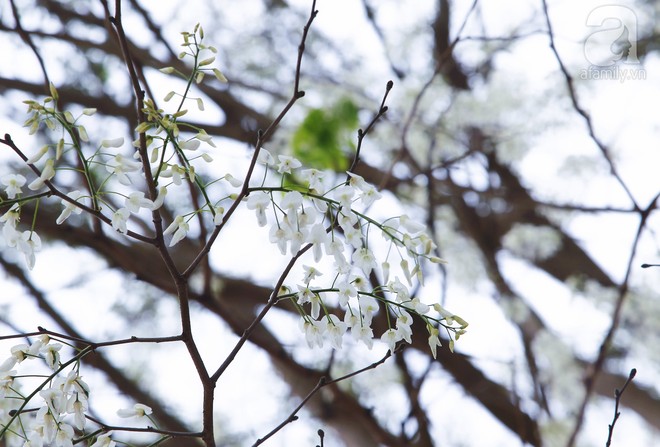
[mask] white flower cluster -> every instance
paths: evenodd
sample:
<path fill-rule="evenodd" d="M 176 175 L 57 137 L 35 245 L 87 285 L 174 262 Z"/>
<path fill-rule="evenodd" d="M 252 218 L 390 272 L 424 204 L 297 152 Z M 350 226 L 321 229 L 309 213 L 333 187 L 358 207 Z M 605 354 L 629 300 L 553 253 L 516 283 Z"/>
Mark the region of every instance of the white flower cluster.
<path fill-rule="evenodd" d="M 32 230 L 19 231 L 17 227 L 20 220 L 20 208 L 18 204 L 13 204 L 11 208 L 0 217 L 0 223 L 2 223 L 2 232 L 3 238 L 8 247 L 15 248 L 24 255 L 28 268 L 33 269 L 35 262 L 35 253 L 41 249 L 41 240 L 38 234 Z"/>
<path fill-rule="evenodd" d="M 384 308 L 391 327 L 380 336 L 393 353 L 397 342 L 404 340 L 411 344 L 413 315 L 418 315 L 425 321 L 429 336 L 429 344 L 434 356 L 440 343 L 437 324 L 441 319 L 456 339 L 464 332 L 467 322 L 437 307 L 440 317 L 429 316 L 430 307 L 411 295 L 410 289 L 414 280 L 423 281 L 420 261 L 444 262 L 433 255 L 434 244 L 424 231 L 425 227 L 402 215 L 380 223 L 357 210 L 371 206 L 382 195 L 359 175 L 349 173 L 348 180 L 326 190 L 323 172 L 315 169 L 302 169 L 302 162 L 292 157 L 279 154 L 277 162 L 267 150 L 260 149 L 259 161 L 281 174 L 294 175 L 307 186 L 299 189 L 263 186 L 252 188 L 246 206 L 255 212 L 260 226 L 267 226 L 271 214 L 270 241 L 275 244 L 283 255 L 295 256 L 304 246 L 309 245 L 315 263 L 320 262 L 324 254 L 334 260 L 330 284 L 319 286 L 316 278 L 323 275 L 316 267 L 306 265 L 303 280 L 294 287 L 285 287 L 279 299 L 293 299 L 301 315 L 300 326 L 310 347 L 322 347 L 327 340 L 335 350 L 341 348 L 344 335 L 350 330 L 351 337 L 371 348 L 375 337 L 372 328 L 373 316 Z M 390 245 L 388 257 L 379 264 L 369 241 L 370 233 L 375 227 Z M 390 278 L 389 256 L 397 257 L 403 280 L 397 276 Z M 383 284 L 375 289 L 369 284 L 372 273 L 380 277 Z M 343 313 L 342 319 L 328 306 L 337 303 Z M 451 327 L 454 321 L 459 323 L 459 327 Z"/>
<path fill-rule="evenodd" d="M 59 369 L 61 365 L 59 352 L 63 344 L 51 342 L 49 335 L 41 335 L 32 345 L 20 344 L 11 348 L 11 355 L 0 366 L 0 398 L 3 404 L 2 430 L 7 430 L 8 414 L 14 414 L 19 423 L 13 424 L 13 433 L 24 441 L 23 446 L 40 446 L 54 444 L 58 446 L 71 446 L 74 435 L 74 426 L 79 430 L 83 430 L 86 422 L 85 413 L 88 407 L 89 388 L 79 375 L 75 367 L 66 376 Z M 22 361 L 41 358 L 50 369 L 59 372 L 52 375 L 38 393 L 40 406 L 35 416 L 30 412 L 22 412 L 28 402 L 18 391 L 14 383 L 18 375 L 16 368 Z"/>
<path fill-rule="evenodd" d="M 90 390 L 87 384 L 82 378 L 79 371 L 79 361 L 62 363 L 60 356 L 63 345 L 53 341 L 49 335 L 44 334 L 31 344 L 17 344 L 10 349 L 10 356 L 0 364 L 0 438 L 5 438 L 9 446 L 38 447 L 53 445 L 59 447 L 71 447 L 82 439 L 94 439 L 90 447 L 115 447 L 115 443 L 111 438 L 111 433 L 103 433 L 102 428 L 86 434 L 88 405 Z M 36 377 L 32 375 L 21 375 L 18 371 L 21 362 L 41 359 L 53 373 L 46 375 L 37 392 L 27 397 L 20 392 L 18 380 L 22 377 Z M 117 410 L 117 416 L 124 418 L 143 419 L 153 411 L 147 405 L 135 404 L 133 408 Z M 39 405 L 36 412 L 27 406 Z"/>
<path fill-rule="evenodd" d="M 111 210 L 108 219 L 114 230 L 123 234 L 129 233 L 128 224 L 132 215 L 137 215 L 143 210 L 154 211 L 162 206 L 169 188 L 184 185 L 185 179 L 204 189 L 197 179 L 193 162 L 199 158 L 208 163 L 213 159 L 199 148 L 203 142 L 215 148 L 211 137 L 202 129 L 192 129 L 194 135 L 186 140 L 180 134 L 178 119 L 187 113 L 183 107 L 185 95 L 174 113 L 167 114 L 161 109 L 156 109 L 153 100 L 145 99 L 143 112 L 148 119 L 135 128 L 137 133 L 145 133 L 150 154 L 149 161 L 150 173 L 155 183 L 160 185 L 156 199 L 149 198 L 136 185 L 145 180 L 144 164 L 139 152 L 134 149 L 140 145 L 140 139 L 133 141 L 132 156 L 123 154 L 124 138 L 105 139 L 96 150 L 86 158 L 81 143 L 90 143 L 85 127 L 78 122 L 81 117 L 94 115 L 95 109 L 86 109 L 76 118 L 68 111 L 59 111 L 56 106 L 58 95 L 56 88 L 51 84 L 51 96 L 45 98 L 42 103 L 35 101 L 25 101 L 31 115 L 24 125 L 30 128 L 30 134 L 34 134 L 43 122 L 49 130 L 60 130 L 69 136 L 70 144 L 61 137 L 56 144 L 46 145 L 25 161 L 39 172 L 37 178 L 27 185 L 28 189 L 38 192 L 51 187 L 61 158 L 70 152 L 80 159 L 72 164 L 82 164 L 88 179 L 88 194 L 77 190 L 68 192 L 61 201 L 64 208 L 56 222 L 60 225 L 73 214 L 81 214 L 81 206 L 91 202 L 95 211 L 101 212 L 101 203 Z M 24 254 L 28 268 L 32 269 L 35 264 L 35 253 L 41 249 L 41 241 L 34 227 L 25 231 L 18 231 L 22 202 L 31 199 L 22 197 L 27 178 L 17 172 L 0 177 L 7 199 L 15 203 L 0 218 L 3 238 L 8 246 Z M 200 43 L 204 31 L 198 26 L 193 33 L 183 33 L 188 51 L 182 53 L 182 57 L 189 56 L 198 61 L 201 51 L 218 51 Z M 173 246 L 184 238 L 189 230 L 188 219 L 198 211 L 185 216 L 178 216 L 166 230 L 165 235 L 173 234 L 169 245 Z M 209 58 L 199 61 L 190 76 L 200 83 L 205 71 L 211 71 L 220 81 L 227 82 L 220 71 L 207 66 L 214 61 Z M 92 183 L 90 172 L 94 164 L 104 167 L 109 175 L 97 186 Z M 213 214 L 216 226 L 221 222 L 225 209 L 218 204 L 205 203 L 205 209 Z M 243 182 L 226 173 L 222 179 L 232 188 L 240 187 Z M 197 97 L 196 104 L 203 111 L 203 101 Z M 118 202 L 107 197 L 121 195 Z M 171 92 L 166 99 L 171 99 Z"/>

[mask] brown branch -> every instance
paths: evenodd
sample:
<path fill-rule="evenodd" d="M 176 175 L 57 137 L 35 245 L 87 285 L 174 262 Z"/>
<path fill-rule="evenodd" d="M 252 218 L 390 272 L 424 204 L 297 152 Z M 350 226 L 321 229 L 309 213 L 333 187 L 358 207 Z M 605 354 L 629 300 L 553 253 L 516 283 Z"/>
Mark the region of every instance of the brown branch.
<path fill-rule="evenodd" d="M 85 357 L 85 364 L 102 371 L 111 382 L 122 392 L 140 402 L 153 408 L 156 416 L 163 426 L 175 430 L 185 432 L 189 431 L 185 423 L 165 409 L 168 407 L 127 377 L 122 371 L 113 365 L 99 352 L 93 352 Z M 62 332 L 68 336 L 71 341 L 88 339 L 74 328 L 72 324 L 56 309 L 50 303 L 46 297 L 28 278 L 20 267 L 0 257 L 0 264 L 7 274 L 14 278 L 24 287 L 40 309 L 47 315 L 60 327 Z"/>
<path fill-rule="evenodd" d="M 619 325 L 624 303 L 628 297 L 629 281 L 633 266 L 634 260 L 640 239 L 651 211 L 655 208 L 655 203 L 660 195 L 654 198 L 646 209 L 642 211 L 641 217 L 628 260 L 624 279 L 618 287 L 618 295 L 612 315 L 609 328 L 601 343 L 597 357 L 590 366 L 588 373 L 585 379 L 585 393 L 576 417 L 575 426 L 567 443 L 567 447 L 573 446 L 582 427 L 587 407 L 594 390 L 596 381 L 604 366 L 605 361 L 609 353 L 614 337 Z"/>
<path fill-rule="evenodd" d="M 255 447 L 262 444 L 288 424 L 294 422 L 298 419 L 297 414 L 307 403 L 310 399 L 316 395 L 318 391 L 327 386 L 341 382 L 375 368 L 384 363 L 392 354 L 389 350 L 383 358 L 365 367 L 335 379 L 328 380 L 326 376 L 322 376 L 318 381 L 315 387 L 306 395 L 295 409 L 277 426 L 265 435 L 257 440 L 252 446 Z M 400 347 L 394 350 L 397 353 Z"/>
<path fill-rule="evenodd" d="M 561 73 L 564 77 L 568 91 L 574 110 L 583 118 L 587 127 L 589 135 L 600 151 L 609 166 L 611 173 L 623 189 L 635 207 L 636 211 L 640 209 L 631 191 L 620 175 L 609 153 L 610 151 L 607 147 L 595 133 L 591 118 L 588 112 L 579 103 L 575 89 L 573 80 L 562 60 L 555 45 L 554 33 L 549 16 L 547 2 L 546 0 L 542 0 L 543 10 L 550 42 L 550 47 L 559 65 Z"/>
<path fill-rule="evenodd" d="M 625 191 L 634 207 L 639 213 L 641 218 L 631 250 L 624 279 L 618 286 L 618 294 L 611 320 L 610 326 L 600 346 L 597 357 L 591 366 L 585 379 L 585 393 L 576 417 L 575 424 L 567 443 L 567 447 L 572 447 L 575 443 L 583 424 L 587 406 L 594 390 L 595 382 L 603 367 L 616 332 L 618 328 L 623 305 L 627 297 L 629 285 L 629 279 L 636 250 L 649 213 L 655 206 L 656 197 L 646 210 L 642 210 L 636 201 L 632 193 L 620 175 L 612 159 L 609 154 L 609 150 L 596 134 L 589 114 L 579 103 L 572 78 L 562 60 L 555 45 L 554 35 L 550 19 L 546 0 L 542 0 L 543 10 L 550 42 L 550 47 L 558 63 L 565 80 L 568 91 L 574 110 L 584 119 L 591 139 L 596 145 L 609 166 L 611 174 Z"/>
<path fill-rule="evenodd" d="M 405 359 L 405 351 L 401 350 L 396 351 L 395 360 L 402 377 L 402 384 L 409 402 L 410 408 L 407 420 L 414 418 L 417 427 L 416 432 L 412 437 L 405 437 L 404 425 L 406 421 L 402 422 L 401 436 L 406 441 L 412 443 L 417 447 L 432 447 L 435 445 L 430 433 L 430 424 L 429 417 L 422 405 L 420 399 L 421 389 L 424 383 L 424 375 L 421 380 L 413 378 L 408 364 Z"/>
<path fill-rule="evenodd" d="M 21 22 L 21 18 L 14 0 L 10 0 L 12 12 L 16 26 L 16 31 L 24 42 L 28 45 L 37 59 L 44 78 L 44 88 L 43 92 L 48 93 L 50 90 L 50 79 L 48 75 L 44 61 L 32 39 L 31 33 L 26 31 L 22 26 Z"/>

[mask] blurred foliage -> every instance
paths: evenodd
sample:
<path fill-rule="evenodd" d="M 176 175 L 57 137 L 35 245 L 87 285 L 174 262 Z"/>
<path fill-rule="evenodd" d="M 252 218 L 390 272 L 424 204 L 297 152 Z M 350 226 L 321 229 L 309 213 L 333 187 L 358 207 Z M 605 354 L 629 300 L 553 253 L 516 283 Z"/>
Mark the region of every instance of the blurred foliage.
<path fill-rule="evenodd" d="M 355 134 L 355 130 L 358 126 L 358 108 L 350 98 L 344 98 L 329 108 L 311 110 L 293 135 L 291 142 L 293 155 L 306 165 L 320 170 L 331 169 L 340 172 L 347 170 L 352 153 L 355 149 L 355 144 L 350 140 Z"/>

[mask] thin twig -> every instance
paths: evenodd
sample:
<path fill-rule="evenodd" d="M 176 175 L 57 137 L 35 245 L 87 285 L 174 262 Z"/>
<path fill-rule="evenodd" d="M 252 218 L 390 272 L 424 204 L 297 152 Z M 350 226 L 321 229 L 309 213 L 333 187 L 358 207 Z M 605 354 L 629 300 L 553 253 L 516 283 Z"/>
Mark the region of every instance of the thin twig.
<path fill-rule="evenodd" d="M 392 356 L 393 352 L 388 351 L 384 357 L 377 361 L 359 370 L 350 373 L 335 379 L 329 380 L 324 376 L 320 378 L 316 385 L 299 404 L 288 416 L 288 417 L 272 430 L 264 436 L 260 438 L 254 443 L 252 447 L 255 447 L 262 444 L 288 424 L 294 422 L 298 419 L 297 414 L 314 395 L 321 389 L 329 385 L 337 383 L 348 379 L 371 369 L 374 369 L 385 362 L 388 358 Z M 401 349 L 401 345 L 394 350 L 394 354 Z"/>
<path fill-rule="evenodd" d="M 615 391 L 615 403 L 614 416 L 611 424 L 608 425 L 608 437 L 606 443 L 606 447 L 610 447 L 613 433 L 614 427 L 621 413 L 618 411 L 621 397 L 623 394 L 629 383 L 631 383 L 637 372 L 634 367 L 630 372 L 628 377 L 621 390 L 617 389 Z"/>
<path fill-rule="evenodd" d="M 550 42 L 550 47 L 559 65 L 561 73 L 563 74 L 571 101 L 574 109 L 585 121 L 591 139 L 596 145 L 605 159 L 609 166 L 611 173 L 623 189 L 637 210 L 641 210 L 632 193 L 620 175 L 610 155 L 607 147 L 595 133 L 592 121 L 589 114 L 579 103 L 575 89 L 573 79 L 559 54 L 555 44 L 554 35 L 550 19 L 546 0 L 542 0 L 545 19 Z"/>
<path fill-rule="evenodd" d="M 612 316 L 612 322 L 601 344 L 597 358 L 592 364 L 585 380 L 585 393 L 576 418 L 575 426 L 567 443 L 567 447 L 573 446 L 582 427 L 587 407 L 595 386 L 595 382 L 602 369 L 614 336 L 618 327 L 624 302 L 628 294 L 629 282 L 633 262 L 641 235 L 645 227 L 648 216 L 655 207 L 655 198 L 644 211 L 637 203 L 632 193 L 620 175 L 612 159 L 609 154 L 609 150 L 596 134 L 589 113 L 579 104 L 572 77 L 559 54 L 555 44 L 553 29 L 549 16 L 547 1 L 542 0 L 543 11 L 550 43 L 551 50 L 555 57 L 566 82 L 567 89 L 574 109 L 585 121 L 590 137 L 602 154 L 609 166 L 611 175 L 616 179 L 628 196 L 634 208 L 640 215 L 640 221 L 627 264 L 625 277 L 618 287 L 618 296 Z"/>
<path fill-rule="evenodd" d="M 632 270 L 633 263 L 642 233 L 646 225 L 647 219 L 655 206 L 656 197 L 649 205 L 646 209 L 641 211 L 641 217 L 633 243 L 627 264 L 625 276 L 618 288 L 618 294 L 611 320 L 611 324 L 600 346 L 598 355 L 596 359 L 592 364 L 589 372 L 585 380 L 585 394 L 576 418 L 575 426 L 567 444 L 567 447 L 573 446 L 580 431 L 585 417 L 587 405 L 594 390 L 596 380 L 603 367 L 616 332 L 618 328 L 624 303 L 628 295 L 629 281 Z"/>
<path fill-rule="evenodd" d="M 365 129 L 358 129 L 358 139 L 355 156 L 354 155 L 353 161 L 348 171 L 350 172 L 354 172 L 359 162 L 362 145 L 363 141 L 366 136 L 373 128 L 378 120 L 387 112 L 388 108 L 385 104 L 389 93 L 393 87 L 393 81 L 390 80 L 386 85 L 386 89 L 384 94 L 378 111 L 369 123 Z M 350 179 L 350 176 L 347 176 L 347 183 Z"/>

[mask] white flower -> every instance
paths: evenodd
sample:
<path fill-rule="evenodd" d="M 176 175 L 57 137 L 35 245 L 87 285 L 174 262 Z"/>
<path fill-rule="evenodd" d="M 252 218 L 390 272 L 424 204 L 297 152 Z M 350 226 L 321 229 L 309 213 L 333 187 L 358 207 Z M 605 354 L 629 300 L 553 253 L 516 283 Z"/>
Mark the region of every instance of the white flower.
<path fill-rule="evenodd" d="M 327 211 L 328 207 L 328 203 L 324 200 L 318 198 L 312 197 L 311 196 L 311 200 L 316 210 L 321 213 L 325 214 Z"/>
<path fill-rule="evenodd" d="M 132 213 L 138 213 L 141 208 L 146 208 L 152 210 L 154 209 L 154 202 L 149 199 L 145 198 L 144 193 L 139 191 L 135 191 L 128 196 L 125 200 L 125 207 Z"/>
<path fill-rule="evenodd" d="M 338 316 L 331 314 L 327 316 L 329 320 L 326 325 L 326 331 L 330 339 L 330 343 L 334 349 L 341 349 L 342 345 L 343 337 L 347 329 L 347 324 L 339 320 Z"/>
<path fill-rule="evenodd" d="M 117 148 L 121 147 L 124 143 L 124 138 L 122 137 L 118 137 L 120 138 L 110 139 L 106 139 L 102 140 L 101 145 L 102 147 L 107 148 Z"/>
<path fill-rule="evenodd" d="M 324 275 L 314 267 L 312 266 L 303 265 L 304 275 L 303 279 L 303 283 L 308 284 L 314 279 L 318 277 Z"/>
<path fill-rule="evenodd" d="M 350 226 L 345 229 L 344 234 L 347 243 L 351 245 L 356 249 L 360 249 L 362 246 L 362 234 L 359 228 L 354 228 Z"/>
<path fill-rule="evenodd" d="M 41 249 L 41 242 L 40 238 L 36 232 L 30 231 L 29 230 L 23 232 L 20 237 L 17 241 L 17 246 L 18 250 L 24 254 L 27 266 L 31 271 L 34 266 L 36 260 L 35 257 L 35 253 Z"/>
<path fill-rule="evenodd" d="M 45 182 L 50 180 L 54 177 L 55 173 L 54 166 L 54 159 L 48 159 L 42 171 L 40 176 L 28 185 L 29 190 L 37 190 L 41 188 L 45 185 Z"/>
<path fill-rule="evenodd" d="M 339 202 L 341 206 L 350 210 L 353 197 L 355 193 L 355 189 L 348 185 L 343 185 L 334 190 L 334 198 Z"/>
<path fill-rule="evenodd" d="M 66 397 L 62 391 L 58 389 L 52 388 L 47 388 L 40 391 L 39 394 L 43 399 L 47 406 L 49 410 L 52 414 L 58 414 L 66 412 Z"/>
<path fill-rule="evenodd" d="M 49 149 L 49 145 L 45 145 L 34 155 L 27 160 L 26 161 L 27 164 L 33 164 L 37 162 L 47 153 Z"/>
<path fill-rule="evenodd" d="M 265 211 L 271 203 L 270 195 L 266 192 L 262 191 L 258 191 L 250 194 L 247 200 L 247 205 L 248 209 L 252 209 L 256 211 L 259 226 L 265 226 L 267 222 Z"/>
<path fill-rule="evenodd" d="M 160 175 L 165 178 L 172 178 L 172 182 L 176 185 L 181 185 L 182 179 L 186 174 L 185 168 L 181 167 L 177 164 L 173 164 L 168 166 L 168 168 L 162 171 Z"/>
<path fill-rule="evenodd" d="M 73 447 L 73 442 L 74 432 L 73 427 L 66 423 L 60 422 L 58 425 L 57 432 L 55 438 L 55 445 L 58 447 Z"/>
<path fill-rule="evenodd" d="M 319 317 L 321 308 L 321 299 L 319 294 L 315 293 L 310 297 L 311 309 L 310 314 L 312 318 L 316 319 Z"/>
<path fill-rule="evenodd" d="M 406 215 L 402 215 L 398 218 L 400 223 L 409 233 L 414 234 L 419 233 L 425 230 L 425 226 L 411 219 Z"/>
<path fill-rule="evenodd" d="M 270 230 L 269 235 L 269 239 L 271 243 L 276 243 L 282 255 L 286 255 L 287 251 L 288 237 L 287 232 L 282 228 L 276 225 L 273 225 Z"/>
<path fill-rule="evenodd" d="M 114 447 L 117 445 L 116 444 L 110 437 L 112 433 L 110 432 L 99 436 L 96 440 L 90 447 Z"/>
<path fill-rule="evenodd" d="M 43 428 L 43 440 L 47 443 L 51 443 L 54 441 L 57 431 L 57 422 L 53 415 L 49 410 L 47 406 L 43 406 L 38 410 L 37 415 L 37 421 L 40 421 Z"/>
<path fill-rule="evenodd" d="M 216 226 L 221 224 L 223 220 L 225 212 L 225 208 L 221 206 L 217 206 L 213 208 L 215 213 L 214 218 L 214 225 L 217 225 Z"/>
<path fill-rule="evenodd" d="M 310 190 L 314 190 L 317 194 L 323 194 L 325 191 L 323 184 L 324 175 L 323 172 L 316 169 L 307 169 L 300 172 L 300 174 L 303 180 L 308 182 Z"/>
<path fill-rule="evenodd" d="M 302 305 L 302 304 L 306 303 L 311 302 L 311 298 L 315 295 L 314 294 L 309 287 L 305 286 L 302 286 L 298 285 L 299 292 L 298 293 L 298 304 Z"/>
<path fill-rule="evenodd" d="M 63 211 L 61 213 L 57 219 L 55 223 L 59 225 L 62 223 L 73 213 L 76 214 L 80 214 L 82 211 L 82 209 L 75 205 L 63 199 L 61 201 L 64 207 Z M 82 194 L 79 190 L 75 190 L 68 193 L 67 196 L 76 202 Z"/>
<path fill-rule="evenodd" d="M 132 408 L 126 409 L 120 409 L 117 411 L 117 415 L 122 418 L 135 418 L 140 419 L 146 417 L 152 413 L 152 409 L 149 407 L 143 404 L 136 403 Z"/>
<path fill-rule="evenodd" d="M 324 245 L 328 243 L 328 233 L 326 233 L 325 228 L 322 223 L 317 223 L 310 229 L 306 239 L 308 243 L 312 244 L 312 251 L 314 254 L 314 261 L 318 263 L 323 255 L 322 249 Z"/>
<path fill-rule="evenodd" d="M 168 191 L 166 187 L 160 187 L 158 195 L 155 201 L 153 201 L 153 210 L 159 209 L 163 204 Z"/>
<path fill-rule="evenodd" d="M 381 340 L 387 344 L 390 352 L 394 353 L 395 348 L 396 344 L 400 339 L 395 329 L 390 328 L 381 335 Z"/>
<path fill-rule="evenodd" d="M 40 350 L 42 347 L 50 342 L 50 338 L 47 334 L 43 334 L 45 335 L 40 336 L 35 342 L 31 344 L 27 352 L 28 355 L 31 356 L 35 357 L 39 355 Z"/>
<path fill-rule="evenodd" d="M 22 234 L 12 226 L 8 224 L 3 225 L 2 233 L 3 237 L 8 247 L 17 247 L 18 243 L 21 238 Z"/>
<path fill-rule="evenodd" d="M 351 280 L 352 283 L 356 286 L 358 290 L 363 292 L 367 291 L 367 290 L 370 285 L 368 281 L 363 277 L 358 275 L 354 275 Z"/>
<path fill-rule="evenodd" d="M 390 265 L 387 261 L 385 261 L 381 263 L 382 277 L 382 281 L 385 283 L 389 282 Z"/>
<path fill-rule="evenodd" d="M 302 208 L 302 212 L 297 214 L 298 225 L 302 227 L 310 227 L 317 223 L 319 216 L 319 214 L 315 207 L 308 207 L 306 208 Z"/>
<path fill-rule="evenodd" d="M 141 163 L 124 157 L 120 154 L 116 154 L 108 163 L 106 166 L 106 170 L 111 173 L 116 175 L 120 183 L 124 185 L 129 185 L 132 183 L 126 173 L 129 173 L 139 171 L 142 167 Z"/>
<path fill-rule="evenodd" d="M 348 280 L 344 279 L 343 281 L 339 282 L 336 286 L 338 289 L 338 294 L 339 304 L 343 307 L 347 307 L 350 297 L 357 297 L 357 290 Z"/>
<path fill-rule="evenodd" d="M 12 356 L 11 357 L 7 357 L 4 362 L 0 363 L 0 374 L 6 373 L 6 372 L 10 370 L 15 366 L 17 362 L 16 357 Z"/>
<path fill-rule="evenodd" d="M 372 269 L 376 268 L 376 261 L 374 256 L 372 252 L 368 248 L 364 247 L 355 251 L 352 256 L 352 260 L 354 264 L 361 269 L 367 277 L 369 275 Z"/>
<path fill-rule="evenodd" d="M 5 223 L 5 226 L 10 226 L 15 229 L 17 224 L 20 219 L 20 211 L 18 203 L 15 203 L 9 210 L 0 217 L 0 223 Z"/>
<path fill-rule="evenodd" d="M 365 181 L 363 177 L 357 174 L 350 172 L 346 172 L 349 176 L 349 185 L 355 188 L 362 190 L 365 188 L 369 186 L 369 184 Z"/>
<path fill-rule="evenodd" d="M 8 247 L 16 247 L 21 237 L 21 233 L 15 229 L 20 218 L 20 211 L 18 203 L 16 203 L 4 214 L 0 218 L 0 223 L 4 223 L 2 231 L 3 237 Z"/>
<path fill-rule="evenodd" d="M 440 314 L 442 318 L 440 319 L 444 319 L 446 324 L 451 325 L 453 324 L 454 318 L 454 314 L 448 311 L 438 303 L 434 303 L 433 306 L 434 310 L 436 310 Z"/>
<path fill-rule="evenodd" d="M 17 372 L 14 370 L 0 370 L 0 399 L 4 399 L 7 395 L 13 392 L 13 386 L 14 378 Z"/>
<path fill-rule="evenodd" d="M 14 199 L 18 195 L 22 193 L 21 187 L 26 183 L 26 178 L 19 174 L 8 174 L 2 177 L 1 182 L 6 186 L 5 191 L 9 199 Z"/>
<path fill-rule="evenodd" d="M 362 315 L 362 320 L 366 325 L 370 325 L 374 314 L 378 312 L 379 308 L 378 302 L 375 298 L 365 295 L 361 295 L 359 299 L 360 310 Z"/>
<path fill-rule="evenodd" d="M 63 391 L 68 392 L 72 387 L 80 397 L 85 400 L 89 394 L 89 386 L 83 381 L 81 376 L 79 376 L 78 371 L 72 370 L 67 376 L 63 387 Z"/>
<path fill-rule="evenodd" d="M 185 221 L 183 216 L 176 216 L 173 222 L 164 230 L 163 234 L 168 235 L 174 233 L 169 245 L 170 248 L 185 238 L 189 230 L 189 224 Z"/>
<path fill-rule="evenodd" d="M 437 347 L 442 347 L 441 343 L 439 339 L 439 332 L 438 328 L 433 327 L 429 326 L 428 329 L 430 334 L 428 340 L 429 345 L 434 359 L 436 358 L 437 354 Z"/>
<path fill-rule="evenodd" d="M 240 187 L 243 185 L 243 181 L 234 177 L 230 174 L 229 173 L 224 176 L 225 180 L 230 183 L 231 186 L 236 187 Z"/>
<path fill-rule="evenodd" d="M 297 191 L 288 191 L 283 197 L 279 205 L 288 213 L 296 213 L 298 209 L 302 206 L 303 198 L 301 193 Z"/>
<path fill-rule="evenodd" d="M 196 139 L 192 139 L 179 143 L 179 147 L 184 150 L 187 150 L 194 151 L 198 149 L 201 143 L 200 140 Z"/>
<path fill-rule="evenodd" d="M 277 167 L 278 173 L 285 173 L 290 174 L 293 170 L 298 168 L 302 166 L 301 162 L 293 157 L 284 155 L 278 155 L 279 162 Z"/>
<path fill-rule="evenodd" d="M 301 318 L 301 328 L 305 335 L 306 340 L 309 348 L 313 348 L 315 345 L 322 349 L 324 340 L 323 336 L 326 330 L 327 325 L 327 321 L 325 319 L 318 321 L 307 318 Z"/>
<path fill-rule="evenodd" d="M 430 310 L 430 306 L 424 303 L 422 303 L 418 297 L 416 297 L 409 301 L 408 306 L 409 306 L 417 313 L 421 315 L 428 313 Z"/>
<path fill-rule="evenodd" d="M 368 188 L 362 191 L 360 195 L 360 199 L 364 206 L 368 207 L 372 205 L 374 201 L 380 199 L 383 195 L 373 186 L 368 184 Z"/>
<path fill-rule="evenodd" d="M 13 357 L 16 359 L 18 363 L 20 363 L 27 358 L 29 347 L 27 344 L 19 344 L 12 347 L 11 347 L 10 351 Z"/>
<path fill-rule="evenodd" d="M 263 148 L 262 147 L 259 151 L 257 158 L 257 162 L 261 164 L 268 165 L 274 165 L 275 161 L 273 157 L 269 151 Z"/>
<path fill-rule="evenodd" d="M 74 423 L 76 427 L 80 430 L 84 429 L 86 420 L 85 413 L 88 409 L 88 400 L 77 393 L 67 402 L 67 412 L 74 415 Z"/>
<path fill-rule="evenodd" d="M 198 134 L 196 134 L 194 138 L 195 138 L 206 143 L 215 148 L 216 146 L 213 141 L 211 136 L 208 135 L 205 130 L 201 130 Z"/>
<path fill-rule="evenodd" d="M 371 327 L 363 322 L 362 323 L 351 327 L 351 333 L 352 337 L 357 341 L 361 341 L 371 350 L 373 346 L 373 331 Z"/>
<path fill-rule="evenodd" d="M 408 262 L 406 259 L 402 259 L 400 263 L 400 266 L 409 285 L 412 286 L 412 276 L 411 271 L 410 271 Z"/>
<path fill-rule="evenodd" d="M 373 202 L 381 197 L 381 195 L 374 186 L 368 183 L 360 176 L 354 173 L 348 172 L 349 177 L 350 175 L 349 185 L 361 191 L 360 198 L 362 202 L 365 206 L 370 206 Z"/>
<path fill-rule="evenodd" d="M 44 442 L 43 437 L 40 432 L 37 431 L 36 428 L 42 428 L 39 426 L 35 426 L 28 436 L 28 437 L 22 447 L 43 447 Z"/>
<path fill-rule="evenodd" d="M 49 367 L 54 370 L 59 366 L 60 357 L 59 352 L 63 346 L 59 343 L 50 343 L 41 347 L 40 351 L 44 356 L 46 362 Z"/>
<path fill-rule="evenodd" d="M 326 244 L 326 254 L 334 257 L 336 266 L 338 267 L 338 270 L 344 267 L 349 266 L 344 255 L 344 250 L 345 246 L 339 239 L 335 239 Z"/>
<path fill-rule="evenodd" d="M 408 343 L 412 343 L 411 334 L 412 336 L 412 331 L 411 327 L 413 320 L 411 316 L 407 311 L 401 310 L 398 318 L 397 319 L 396 331 L 399 338 L 404 340 Z"/>
<path fill-rule="evenodd" d="M 297 230 L 289 231 L 287 235 L 290 241 L 290 251 L 291 255 L 296 255 L 299 250 L 306 239 L 306 235 L 307 231 Z"/>
<path fill-rule="evenodd" d="M 345 246 L 339 239 L 335 239 L 328 242 L 325 246 L 325 253 L 329 256 L 333 256 L 335 259 L 335 264 L 338 270 L 344 270 L 345 267 L 351 268 L 347 261 L 346 263 L 346 258 L 344 255 L 344 250 Z"/>
<path fill-rule="evenodd" d="M 121 208 L 113 213 L 112 220 L 112 227 L 117 231 L 123 234 L 127 234 L 127 221 L 130 216 L 130 211 L 126 208 Z"/>
<path fill-rule="evenodd" d="M 397 301 L 402 302 L 407 301 L 410 297 L 410 293 L 407 287 L 401 282 L 397 276 L 394 280 L 389 282 L 387 285 L 389 290 L 397 295 Z"/>

